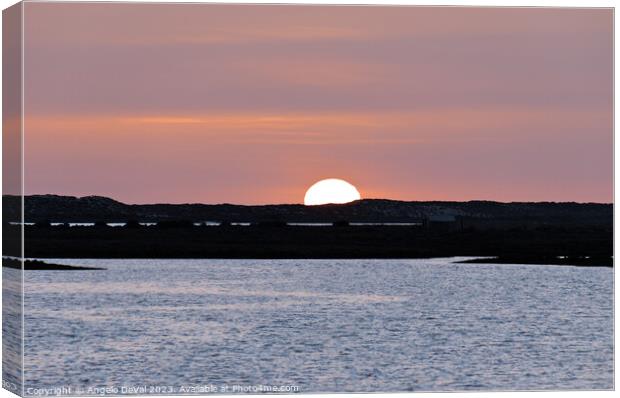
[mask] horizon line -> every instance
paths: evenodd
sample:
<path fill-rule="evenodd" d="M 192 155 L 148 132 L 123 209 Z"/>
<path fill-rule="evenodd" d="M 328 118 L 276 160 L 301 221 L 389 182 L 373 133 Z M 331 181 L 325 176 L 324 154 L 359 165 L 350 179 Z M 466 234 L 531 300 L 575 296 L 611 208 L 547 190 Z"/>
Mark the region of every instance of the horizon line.
<path fill-rule="evenodd" d="M 460 203 L 477 202 L 489 202 L 505 204 L 528 203 L 536 203 L 540 204 L 545 203 L 568 204 L 589 204 L 614 205 L 614 202 L 592 202 L 594 201 L 585 202 L 566 200 L 559 201 L 553 200 L 525 201 L 520 200 L 512 201 L 504 201 L 489 199 L 477 199 L 457 200 L 441 199 L 427 200 L 421 199 L 415 200 L 384 198 L 379 198 L 369 197 L 345 203 L 332 203 L 320 205 L 306 205 L 302 202 L 296 203 L 276 203 L 248 204 L 225 202 L 214 203 L 196 202 L 177 202 L 173 203 L 167 202 L 135 203 L 128 203 L 110 196 L 96 195 L 90 195 L 78 196 L 74 195 L 49 193 L 45 194 L 7 194 L 3 193 L 1 197 L 12 196 L 26 197 L 37 196 L 52 196 L 73 198 L 80 199 L 96 197 L 108 199 L 126 205 L 134 205 L 138 206 L 147 205 L 197 205 L 218 206 L 225 205 L 254 207 L 259 206 L 296 206 L 315 207 L 341 205 L 349 205 L 357 202 L 368 201 L 385 201 L 411 203 L 448 202 Z"/>

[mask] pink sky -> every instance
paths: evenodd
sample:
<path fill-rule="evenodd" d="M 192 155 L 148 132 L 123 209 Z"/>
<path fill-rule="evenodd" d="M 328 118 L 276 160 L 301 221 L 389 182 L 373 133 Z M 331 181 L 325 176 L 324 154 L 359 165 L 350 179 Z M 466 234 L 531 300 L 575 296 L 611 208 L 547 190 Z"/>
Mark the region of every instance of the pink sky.
<path fill-rule="evenodd" d="M 612 201 L 612 9 L 464 8 L 122 4 L 25 3 L 25 189 L 27 194 L 105 195 L 129 203 L 184 202 L 260 204 L 302 202 L 306 188 L 322 178 L 343 178 L 356 185 L 363 196 L 405 200 Z"/>

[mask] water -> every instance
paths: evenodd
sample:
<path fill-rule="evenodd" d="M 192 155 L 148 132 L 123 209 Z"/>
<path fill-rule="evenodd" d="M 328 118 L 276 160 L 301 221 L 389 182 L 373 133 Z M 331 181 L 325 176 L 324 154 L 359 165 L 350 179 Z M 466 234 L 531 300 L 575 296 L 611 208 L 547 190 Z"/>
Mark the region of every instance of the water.
<path fill-rule="evenodd" d="M 130 386 L 168 386 L 178 393 L 181 387 L 200 385 L 257 386 L 264 385 L 295 386 L 302 392 L 429 391 L 479 390 L 613 389 L 613 269 L 523 265 L 453 264 L 454 259 L 398 260 L 47 260 L 61 264 L 106 267 L 107 271 L 27 271 L 25 309 L 25 388 L 72 387 L 71 393 L 88 393 L 88 387 L 126 388 Z"/>
<path fill-rule="evenodd" d="M 2 269 L 2 340 L 2 374 L 3 388 L 15 393 L 21 392 L 22 358 L 22 321 L 23 317 L 22 308 L 22 286 L 23 286 L 21 270 L 4 267 Z"/>

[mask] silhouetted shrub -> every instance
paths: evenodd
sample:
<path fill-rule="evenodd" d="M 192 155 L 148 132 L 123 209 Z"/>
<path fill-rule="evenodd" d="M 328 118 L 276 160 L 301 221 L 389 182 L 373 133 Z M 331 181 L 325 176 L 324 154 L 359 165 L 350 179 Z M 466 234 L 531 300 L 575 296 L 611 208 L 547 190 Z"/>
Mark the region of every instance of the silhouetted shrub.
<path fill-rule="evenodd" d="M 192 221 L 186 220 L 165 220 L 157 223 L 157 227 L 160 228 L 189 228 L 194 227 L 194 223 Z"/>
<path fill-rule="evenodd" d="M 126 228 L 138 228 L 140 227 L 140 223 L 136 220 L 128 220 L 125 225 Z"/>
<path fill-rule="evenodd" d="M 39 228 L 47 228 L 51 227 L 51 221 L 49 220 L 40 220 L 35 223 L 35 226 Z"/>
<path fill-rule="evenodd" d="M 288 224 L 284 221 L 278 220 L 266 220 L 262 221 L 259 221 L 256 225 L 260 227 L 286 227 L 287 225 Z"/>

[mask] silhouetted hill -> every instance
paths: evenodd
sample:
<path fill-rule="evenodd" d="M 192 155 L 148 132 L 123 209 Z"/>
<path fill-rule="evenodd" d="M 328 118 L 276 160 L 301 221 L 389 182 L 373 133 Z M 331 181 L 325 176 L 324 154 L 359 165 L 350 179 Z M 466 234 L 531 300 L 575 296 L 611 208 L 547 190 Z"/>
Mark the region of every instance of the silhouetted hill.
<path fill-rule="evenodd" d="M 307 206 L 295 204 L 252 206 L 225 204 L 210 205 L 202 204 L 165 204 L 131 205 L 122 203 L 106 197 L 94 196 L 80 197 L 49 195 L 33 195 L 25 197 L 25 218 L 28 223 L 46 220 L 60 222 L 124 222 L 128 220 L 137 220 L 143 222 L 153 222 L 167 220 L 254 222 L 269 220 L 280 220 L 288 222 L 330 222 L 342 220 L 350 222 L 413 222 L 440 217 L 454 217 L 489 222 L 495 225 L 521 223 L 539 225 L 596 225 L 611 226 L 613 222 L 613 205 L 592 203 L 520 202 L 505 203 L 488 201 L 448 202 L 439 201 L 425 202 L 409 202 L 379 199 L 367 199 L 340 205 Z M 18 221 L 20 212 L 20 197 L 3 195 L 3 221 Z"/>

